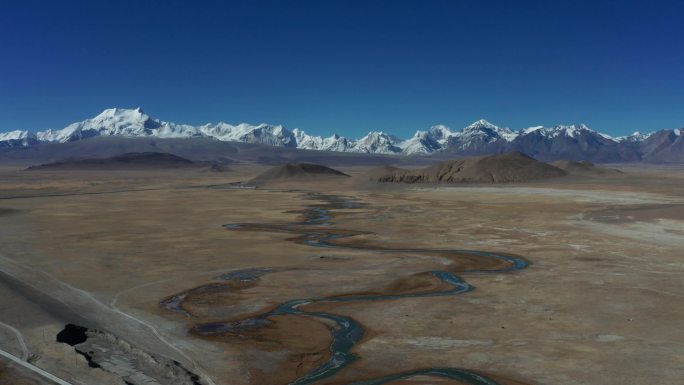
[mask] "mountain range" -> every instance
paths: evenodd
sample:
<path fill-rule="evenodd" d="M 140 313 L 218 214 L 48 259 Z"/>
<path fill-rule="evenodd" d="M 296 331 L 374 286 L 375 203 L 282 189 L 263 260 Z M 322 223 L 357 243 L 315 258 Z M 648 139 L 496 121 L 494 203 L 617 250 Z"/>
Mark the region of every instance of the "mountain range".
<path fill-rule="evenodd" d="M 536 126 L 516 131 L 495 125 L 483 119 L 479 120 L 460 130 L 455 130 L 443 125 L 436 125 L 425 131 L 418 131 L 408 140 L 379 131 L 373 131 L 359 139 L 351 139 L 335 134 L 328 137 L 312 136 L 297 128 L 290 130 L 281 125 L 260 124 L 254 125 L 244 123 L 236 125 L 221 122 L 195 126 L 164 121 L 150 117 L 141 108 L 131 109 L 111 108 L 93 118 L 71 124 L 62 129 L 37 132 L 15 131 L 0 134 L 0 148 L 22 148 L 36 146 L 46 143 L 67 143 L 102 136 L 160 138 L 209 138 L 221 141 L 238 142 L 310 150 L 376 154 L 417 155 L 426 156 L 440 154 L 447 156 L 497 154 L 513 151 L 519 151 L 542 160 L 568 159 L 601 162 L 684 162 L 684 137 L 681 129 L 666 129 L 647 134 L 636 132 L 630 136 L 612 137 L 593 130 L 583 124 L 575 125 L 559 125 L 551 127 Z"/>

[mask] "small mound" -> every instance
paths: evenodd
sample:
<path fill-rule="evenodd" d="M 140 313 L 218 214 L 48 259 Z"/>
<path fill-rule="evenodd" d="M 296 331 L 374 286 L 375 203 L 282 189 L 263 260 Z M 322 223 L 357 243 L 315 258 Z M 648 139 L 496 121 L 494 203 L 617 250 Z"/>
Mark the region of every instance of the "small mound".
<path fill-rule="evenodd" d="M 140 153 L 127 153 L 122 155 L 105 158 L 93 158 L 71 159 L 29 167 L 27 170 L 117 170 L 153 168 L 153 169 L 168 168 L 193 167 L 199 165 L 192 161 L 169 153 L 151 152 L 142 152 Z"/>
<path fill-rule="evenodd" d="M 311 180 L 321 178 L 330 178 L 349 177 L 349 175 L 334 169 L 322 165 L 307 163 L 289 163 L 281 166 L 274 167 L 264 172 L 253 179 L 248 183 L 256 185 L 263 184 L 268 182 L 294 180 Z"/>
<path fill-rule="evenodd" d="M 537 160 L 519 152 L 511 152 L 504 154 L 460 159 L 443 162 L 422 169 L 412 170 L 393 168 L 387 168 L 375 170 L 369 174 L 371 180 L 384 183 L 501 183 L 524 182 L 558 177 L 566 175 L 565 171 L 543 162 Z"/>
<path fill-rule="evenodd" d="M 565 160 L 560 160 L 550 164 L 561 169 L 571 174 L 593 174 L 597 175 L 614 174 L 620 174 L 623 172 L 619 170 L 597 166 L 591 162 L 585 160 L 581 161 Z"/>

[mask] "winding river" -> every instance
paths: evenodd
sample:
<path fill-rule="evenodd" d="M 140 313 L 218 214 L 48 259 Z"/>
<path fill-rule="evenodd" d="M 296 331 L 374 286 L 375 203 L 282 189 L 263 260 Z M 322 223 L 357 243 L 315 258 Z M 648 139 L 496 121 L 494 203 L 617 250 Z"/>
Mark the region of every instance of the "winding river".
<path fill-rule="evenodd" d="M 370 233 L 360 231 L 329 228 L 334 218 L 332 210 L 364 208 L 364 204 L 352 198 L 333 195 L 309 194 L 309 198 L 323 203 L 309 205 L 302 211 L 303 221 L 290 224 L 237 223 L 224 225 L 230 231 L 262 231 L 291 233 L 296 236 L 290 240 L 314 247 L 323 248 L 340 248 L 399 253 L 429 253 L 450 257 L 455 261 L 468 260 L 450 271 L 444 270 L 416 273 L 424 275 L 429 274 L 440 283 L 438 287 L 432 290 L 374 294 L 351 294 L 333 297 L 306 299 L 294 299 L 283 303 L 268 312 L 241 321 L 205 323 L 195 326 L 195 332 L 204 335 L 217 335 L 255 328 L 269 324 L 269 317 L 281 315 L 293 315 L 311 317 L 331 321 L 334 325 L 331 330 L 330 356 L 325 362 L 291 382 L 290 385 L 312 384 L 335 374 L 359 358 L 352 350 L 364 337 L 364 327 L 351 317 L 326 312 L 308 311 L 303 308 L 310 304 L 361 301 L 377 301 L 424 297 L 449 296 L 467 293 L 475 288 L 456 274 L 486 274 L 503 273 L 523 269 L 528 266 L 528 262 L 520 257 L 473 250 L 445 250 L 398 248 L 341 242 L 342 239 Z M 399 373 L 383 377 L 356 382 L 349 385 L 382 385 L 416 376 L 430 376 L 456 380 L 469 385 L 503 385 L 484 374 L 460 368 L 428 368 Z M 272 271 L 269 267 L 236 271 L 221 278 L 225 279 L 256 280 L 262 275 Z M 180 308 L 183 298 L 176 305 Z"/>

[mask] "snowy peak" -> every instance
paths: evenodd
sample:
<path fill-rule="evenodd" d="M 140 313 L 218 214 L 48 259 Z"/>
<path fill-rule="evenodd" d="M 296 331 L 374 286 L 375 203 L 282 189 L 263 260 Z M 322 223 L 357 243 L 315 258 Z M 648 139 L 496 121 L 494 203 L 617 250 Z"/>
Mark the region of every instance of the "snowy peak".
<path fill-rule="evenodd" d="M 85 120 L 81 122 L 74 123 L 60 130 L 49 130 L 38 133 L 38 137 L 41 141 L 58 142 L 68 142 L 83 139 L 94 136 L 151 136 L 162 126 L 164 122 L 152 119 L 143 112 L 141 108 L 129 109 L 112 108 L 105 110 L 94 118 Z"/>
<path fill-rule="evenodd" d="M 499 127 L 483 119 L 481 119 L 465 127 L 461 132 L 462 141 L 466 142 L 474 140 L 487 142 L 487 143 L 501 140 L 506 142 L 510 142 L 516 138 L 519 134 L 507 128 Z"/>
<path fill-rule="evenodd" d="M 302 149 L 314 150 L 333 151 L 345 152 L 350 150 L 354 144 L 346 138 L 336 134 L 331 135 L 330 137 L 324 138 L 320 136 L 307 135 L 304 131 L 296 128 L 293 131 L 296 141 L 296 147 Z"/>
<path fill-rule="evenodd" d="M 262 123 L 256 127 L 245 124 L 241 124 L 236 127 L 236 135 L 233 135 L 236 141 L 259 144 L 264 144 L 273 146 L 292 147 L 296 147 L 296 139 L 293 133 L 285 128 L 281 125 L 275 125 L 275 126 Z"/>
<path fill-rule="evenodd" d="M 29 146 L 38 142 L 36 135 L 25 130 L 17 130 L 4 133 L 0 133 L 0 148 L 17 147 L 25 147 Z"/>
<path fill-rule="evenodd" d="M 24 131 L 20 130 L 16 130 L 14 131 L 7 132 L 3 133 L 0 133 L 0 141 L 11 140 L 21 140 L 26 138 L 29 136 L 29 132 L 24 130 Z"/>
<path fill-rule="evenodd" d="M 466 131 L 477 130 L 485 129 L 496 130 L 500 128 L 484 119 L 480 119 L 476 121 L 465 127 L 462 131 Z"/>
<path fill-rule="evenodd" d="M 400 140 L 393 136 L 380 131 L 381 132 L 374 132 L 370 132 L 364 137 L 358 140 L 353 147 L 353 150 L 357 152 L 378 153 L 388 154 L 401 152 L 401 148 L 397 145 Z"/>
<path fill-rule="evenodd" d="M 426 133 L 433 139 L 439 141 L 447 139 L 455 134 L 450 128 L 444 125 L 433 125 Z M 422 131 L 419 131 L 415 134 L 417 134 Z"/>
<path fill-rule="evenodd" d="M 105 110 L 94 118 L 81 122 L 83 126 L 88 128 L 108 130 L 113 131 L 127 127 L 141 127 L 156 128 L 161 125 L 161 122 L 151 119 L 140 107 L 133 109 L 127 109 L 113 108 Z"/>
<path fill-rule="evenodd" d="M 533 126 L 520 130 L 520 133 L 523 134 L 529 134 L 544 129 L 544 126 L 540 126 L 542 125 L 538 126 Z"/>
<path fill-rule="evenodd" d="M 596 134 L 597 133 L 584 124 L 580 124 L 578 125 L 561 125 L 553 127 L 552 130 L 560 135 L 563 135 L 574 138 L 584 133 Z"/>
<path fill-rule="evenodd" d="M 387 154 L 428 155 L 444 151 L 467 155 L 494 153 L 518 150 L 534 156 L 551 158 L 557 153 L 567 158 L 582 158 L 583 154 L 595 160 L 603 160 L 598 155 L 610 153 L 606 158 L 630 156 L 634 159 L 634 149 L 644 147 L 644 143 L 653 142 L 662 137 L 667 143 L 682 142 L 682 133 L 680 129 L 658 131 L 658 135 L 637 133 L 628 136 L 613 138 L 591 129 L 584 124 L 529 127 L 518 131 L 496 125 L 484 119 L 478 120 L 457 131 L 443 125 L 435 125 L 426 130 L 419 130 L 410 138 L 405 140 L 381 131 L 372 131 L 362 138 L 355 140 L 335 134 L 328 137 L 310 135 L 300 129 L 290 130 L 281 125 L 240 123 L 236 125 L 223 122 L 206 124 L 198 126 L 163 121 L 151 117 L 139 107 L 130 109 L 116 108 L 106 109 L 93 118 L 71 124 L 64 128 L 33 133 L 26 131 L 14 131 L 0 134 L 0 147 L 24 147 L 44 142 L 69 142 L 97 136 L 110 136 L 176 138 L 202 137 L 222 141 L 229 141 L 314 150 Z"/>
<path fill-rule="evenodd" d="M 531 127 L 521 130 L 519 134 L 526 135 L 533 134 L 542 136 L 548 138 L 553 138 L 561 136 L 576 138 L 586 134 L 593 135 L 597 135 L 612 140 L 613 138 L 607 135 L 599 133 L 591 129 L 586 124 L 576 124 L 574 125 L 557 125 L 552 127 L 536 126 Z"/>
<path fill-rule="evenodd" d="M 640 142 L 645 140 L 649 138 L 653 133 L 644 134 L 639 131 L 636 131 L 630 135 L 626 136 L 622 136 L 614 138 L 617 142 Z"/>
<path fill-rule="evenodd" d="M 519 134 L 507 128 L 499 127 L 483 119 L 480 119 L 465 127 L 461 130 L 457 132 L 453 131 L 448 127 L 443 125 L 437 125 L 432 127 L 427 131 L 419 131 L 410 139 L 398 145 L 404 154 L 429 154 L 438 151 L 449 149 L 473 151 L 485 145 L 498 142 L 504 145 L 510 142 L 516 138 Z"/>
<path fill-rule="evenodd" d="M 102 120 L 107 119 L 118 118 L 124 120 L 131 120 L 145 116 L 148 117 L 141 108 L 138 107 L 133 109 L 111 108 L 105 110 L 94 118 L 92 120 Z"/>
<path fill-rule="evenodd" d="M 443 149 L 447 144 L 449 139 L 457 134 L 445 125 L 436 125 L 425 131 L 417 131 L 412 138 L 409 139 L 398 144 L 404 154 L 429 154 Z"/>

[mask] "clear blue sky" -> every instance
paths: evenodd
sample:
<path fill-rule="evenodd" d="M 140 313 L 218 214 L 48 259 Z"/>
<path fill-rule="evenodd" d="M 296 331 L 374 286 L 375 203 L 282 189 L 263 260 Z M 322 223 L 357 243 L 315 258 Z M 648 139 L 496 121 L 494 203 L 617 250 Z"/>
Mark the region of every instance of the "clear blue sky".
<path fill-rule="evenodd" d="M 485 0 L 459 1 L 246 1 L 242 2 L 158 1 L 48 1 L 4 0 L 0 5 L 0 130 L 60 128 L 72 122 L 91 117 L 108 107 L 143 107 L 151 116 L 180 123 L 200 124 L 210 121 L 280 123 L 318 134 L 340 133 L 354 138 L 370 130 L 382 130 L 405 136 L 440 122 L 457 129 L 479 118 L 516 129 L 539 124 L 584 123 L 612 135 L 684 126 L 684 1 L 489 1 Z"/>

